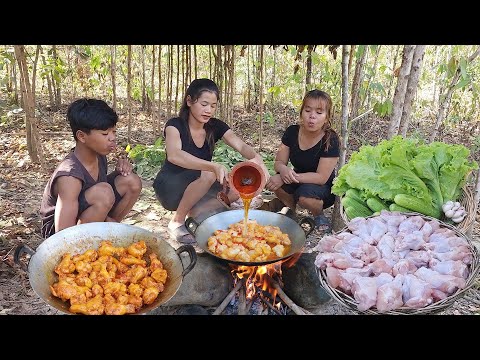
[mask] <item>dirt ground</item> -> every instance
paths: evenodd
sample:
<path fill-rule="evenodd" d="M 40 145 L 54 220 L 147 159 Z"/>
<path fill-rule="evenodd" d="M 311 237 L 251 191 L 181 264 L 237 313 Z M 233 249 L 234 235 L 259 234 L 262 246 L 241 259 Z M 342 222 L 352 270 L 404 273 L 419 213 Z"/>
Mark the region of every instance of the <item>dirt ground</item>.
<path fill-rule="evenodd" d="M 23 114 L 12 115 L 7 124 L 0 126 L 0 260 L 0 314 L 11 315 L 47 315 L 60 314 L 57 310 L 47 305 L 30 287 L 28 274 L 12 262 L 14 249 L 21 244 L 26 244 L 34 249 L 41 244 L 39 208 L 44 186 L 56 165 L 75 144 L 65 120 L 66 105 L 58 112 L 49 112 L 39 107 L 40 130 L 47 167 L 43 170 L 40 165 L 31 163 L 27 150 Z M 144 179 L 140 198 L 123 223 L 130 224 L 150 230 L 176 248 L 180 245 L 166 234 L 166 227 L 170 217 L 170 212 L 162 208 L 156 199 L 151 185 L 152 181 Z M 377 143 L 383 129 L 387 126 L 386 121 L 370 117 L 357 123 L 350 138 L 351 151 L 366 143 Z M 296 122 L 296 113 L 294 109 L 283 108 L 278 110 L 275 123 L 265 125 L 264 136 L 268 141 L 267 150 L 275 149 L 286 125 Z M 475 314 L 480 312 L 480 287 L 475 285 L 461 298 L 440 314 Z M 453 129 L 442 129 L 440 136 L 444 142 L 456 143 L 460 142 L 471 148 L 474 135 L 479 136 L 478 123 L 475 128 L 465 124 Z M 139 110 L 134 113 L 134 120 L 140 125 L 132 127 L 132 138 L 134 143 L 150 144 L 155 138 L 149 117 Z M 254 115 L 236 111 L 234 129 L 250 143 L 254 145 L 250 129 L 257 127 Z M 119 149 L 126 147 L 126 114 L 119 112 L 118 137 Z M 349 310 L 332 300 L 319 314 L 353 314 Z M 315 231 L 307 237 L 306 251 L 311 251 L 323 235 L 322 231 Z M 480 239 L 479 213 L 474 228 L 473 241 L 478 243 Z M 418 124 L 412 124 L 418 127 L 418 132 L 422 131 Z M 0 107 L 0 113 L 8 111 Z"/>

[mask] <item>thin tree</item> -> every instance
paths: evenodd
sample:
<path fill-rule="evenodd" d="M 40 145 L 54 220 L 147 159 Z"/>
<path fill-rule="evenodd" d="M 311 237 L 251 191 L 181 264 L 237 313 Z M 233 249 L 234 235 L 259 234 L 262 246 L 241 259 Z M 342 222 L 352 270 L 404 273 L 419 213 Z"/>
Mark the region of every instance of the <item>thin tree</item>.
<path fill-rule="evenodd" d="M 128 45 L 127 48 L 127 106 L 128 110 L 127 131 L 127 143 L 130 144 L 131 136 L 131 98 L 132 64 L 132 45 Z"/>
<path fill-rule="evenodd" d="M 177 109 L 178 105 L 179 87 L 179 79 L 180 73 L 179 69 L 180 63 L 180 52 L 179 45 L 177 45 L 177 66 L 176 73 L 177 77 L 176 78 L 175 97 L 174 110 L 175 108 L 175 114 L 178 114 Z"/>
<path fill-rule="evenodd" d="M 453 92 L 461 74 L 461 68 L 458 64 L 455 74 L 452 79 L 447 89 L 446 93 L 439 98 L 444 99 L 440 103 L 439 110 L 437 116 L 435 125 L 431 134 L 429 138 L 429 142 L 433 142 L 438 134 L 439 128 L 445 118 L 446 110 L 450 102 Z M 478 47 L 469 57 L 467 60 L 467 64 L 471 63 L 480 53 L 480 47 Z"/>
<path fill-rule="evenodd" d="M 159 45 L 158 66 L 158 89 L 159 93 L 158 102 L 158 110 L 157 125 L 157 129 L 156 134 L 157 136 L 161 134 L 161 129 L 162 109 L 162 103 L 161 99 L 162 91 L 161 92 L 162 86 L 162 61 L 161 63 L 162 57 L 162 45 Z"/>
<path fill-rule="evenodd" d="M 199 78 L 198 77 L 198 73 L 197 56 L 197 47 L 198 46 L 194 45 L 194 71 L 195 79 Z"/>
<path fill-rule="evenodd" d="M 44 75 L 47 81 L 47 86 L 49 98 L 49 103 L 51 108 L 55 107 L 53 91 L 52 81 L 50 76 L 50 72 L 46 71 L 45 70 Z M 42 63 L 45 69 L 47 68 L 46 60 L 43 51 L 43 49 L 40 45 L 40 48 Z"/>
<path fill-rule="evenodd" d="M 402 63 L 400 67 L 397 83 L 393 100 L 393 109 L 389 124 L 387 135 L 389 139 L 396 135 L 398 135 L 399 131 L 400 122 L 404 103 L 408 80 L 410 73 L 414 50 L 415 50 L 415 45 L 405 45 L 403 50 Z"/>
<path fill-rule="evenodd" d="M 57 67 L 59 63 L 59 59 L 57 55 L 57 50 L 56 45 L 52 45 L 52 54 L 55 66 L 54 67 L 54 73 L 57 75 L 53 77 L 55 81 L 55 105 L 57 110 L 60 108 L 61 104 L 61 84 L 60 75 L 57 69 Z"/>
<path fill-rule="evenodd" d="M 362 82 L 364 69 L 368 48 L 366 45 L 360 45 L 357 50 L 355 70 L 351 92 L 351 115 L 350 113 L 351 118 L 355 118 L 358 114 L 360 101 L 360 93 Z"/>
<path fill-rule="evenodd" d="M 274 87 L 276 83 L 275 79 L 276 75 L 276 63 L 277 59 L 276 55 L 277 55 L 276 47 L 274 45 L 273 50 L 273 62 L 272 75 L 270 87 Z M 275 107 L 274 100 L 275 102 L 273 90 L 270 94 L 270 104 L 271 112 L 273 113 Z"/>
<path fill-rule="evenodd" d="M 15 56 L 18 64 L 20 76 L 20 84 L 25 112 L 25 120 L 27 143 L 27 147 L 31 161 L 36 164 L 40 162 L 42 169 L 46 170 L 46 165 L 42 147 L 39 136 L 35 114 L 35 95 L 32 91 L 32 87 L 30 81 L 28 71 L 28 66 L 26 61 L 25 48 L 23 45 L 14 45 Z"/>
<path fill-rule="evenodd" d="M 402 113 L 400 124 L 400 134 L 405 138 L 409 126 L 413 101 L 417 90 L 424 55 L 426 46 L 424 45 L 417 45 L 415 48 L 412 61 L 410 75 L 408 79 L 407 87 L 405 97 Z"/>
<path fill-rule="evenodd" d="M 141 48 L 141 52 L 140 54 L 141 58 L 142 74 L 141 81 L 142 95 L 142 99 L 141 103 L 142 105 L 140 109 L 145 110 L 147 106 L 146 91 L 146 84 L 145 63 L 145 51 L 146 45 L 141 45 L 140 48 Z"/>
<path fill-rule="evenodd" d="M 308 45 L 307 48 L 306 67 L 305 86 L 305 92 L 306 92 L 310 89 L 309 85 L 311 84 L 312 74 L 312 52 L 316 46 L 312 45 Z"/>
<path fill-rule="evenodd" d="M 155 135 L 155 113 L 152 108 L 154 107 L 155 97 L 155 88 L 154 84 L 155 74 L 155 70 L 156 56 L 155 45 L 152 45 L 152 65 L 151 78 L 150 87 L 151 91 L 148 94 L 149 112 L 152 116 L 153 132 Z"/>
<path fill-rule="evenodd" d="M 116 84 L 116 46 L 111 44 L 110 49 L 111 60 L 110 65 L 110 70 L 112 86 L 112 101 L 113 105 L 112 106 L 115 111 L 117 110 L 117 105 Z"/>
<path fill-rule="evenodd" d="M 342 48 L 342 116 L 340 136 L 341 141 L 340 150 L 340 157 L 337 171 L 339 171 L 344 165 L 346 161 L 346 155 L 348 148 L 348 123 L 349 111 L 348 107 L 349 99 L 349 91 L 348 87 L 349 83 L 349 62 L 350 53 L 348 45 L 343 45 Z M 340 198 L 336 195 L 332 216 L 332 228 L 336 231 L 340 229 L 343 225 L 340 214 Z"/>
<path fill-rule="evenodd" d="M 259 50 L 259 103 L 260 101 L 259 108 L 259 120 L 260 124 L 259 133 L 259 151 L 262 151 L 263 147 L 262 148 L 263 134 L 263 110 L 264 112 L 263 103 L 263 95 L 264 63 L 264 45 L 260 45 Z"/>
<path fill-rule="evenodd" d="M 374 56 L 374 63 L 372 69 L 372 70 L 368 79 L 367 84 L 365 88 L 365 95 L 362 100 L 361 108 L 365 110 L 365 104 L 369 109 L 370 105 L 370 100 L 372 92 L 368 90 L 370 90 L 370 86 L 372 82 L 373 79 L 375 78 L 379 55 L 381 46 L 380 45 L 376 47 L 376 50 Z"/>

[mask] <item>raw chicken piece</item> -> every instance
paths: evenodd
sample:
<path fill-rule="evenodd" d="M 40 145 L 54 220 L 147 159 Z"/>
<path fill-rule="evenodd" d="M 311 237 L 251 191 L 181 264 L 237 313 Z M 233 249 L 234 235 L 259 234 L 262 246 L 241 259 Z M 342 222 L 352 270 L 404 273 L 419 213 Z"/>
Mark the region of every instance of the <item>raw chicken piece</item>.
<path fill-rule="evenodd" d="M 327 277 L 328 282 L 332 288 L 338 288 L 348 295 L 352 294 L 351 290 L 354 279 L 362 275 L 352 273 L 348 273 L 345 271 L 332 267 L 327 267 L 326 271 Z"/>
<path fill-rule="evenodd" d="M 393 236 L 390 233 L 384 234 L 377 244 L 377 248 L 380 250 L 382 258 L 391 258 L 395 247 L 395 241 Z"/>
<path fill-rule="evenodd" d="M 398 228 L 399 233 L 400 232 L 409 233 L 420 230 L 423 226 L 425 222 L 422 217 L 417 215 L 418 216 L 411 216 L 400 224 Z"/>
<path fill-rule="evenodd" d="M 316 257 L 314 264 L 318 267 L 325 270 L 327 266 L 333 266 L 340 269 L 345 269 L 351 267 L 358 268 L 362 268 L 364 265 L 363 261 L 355 259 L 350 256 L 346 254 L 332 253 L 319 253 Z"/>
<path fill-rule="evenodd" d="M 407 307 L 414 308 L 422 308 L 432 303 L 433 301 L 432 292 L 432 288 L 430 284 L 422 280 L 411 274 L 408 274 L 404 276 L 402 288 L 403 294 L 403 301 Z"/>
<path fill-rule="evenodd" d="M 417 230 L 410 233 L 405 233 L 401 232 L 397 234 L 395 241 L 395 251 L 399 252 L 407 250 L 419 250 L 424 248 L 425 243 L 422 232 Z"/>
<path fill-rule="evenodd" d="M 383 259 L 378 259 L 370 264 L 369 266 L 371 270 L 372 273 L 376 276 L 377 276 L 383 273 L 390 274 L 392 274 L 392 267 L 387 260 Z"/>
<path fill-rule="evenodd" d="M 358 310 L 364 311 L 372 307 L 376 304 L 377 300 L 377 286 L 376 279 L 372 277 L 356 277 L 353 281 L 352 288 L 352 292 L 355 299 L 358 303 Z"/>
<path fill-rule="evenodd" d="M 407 254 L 405 255 L 405 259 L 409 260 L 410 261 L 418 268 L 419 268 L 423 266 L 427 266 L 432 257 L 429 252 L 422 250 L 418 250 L 420 251 L 411 251 Z"/>
<path fill-rule="evenodd" d="M 367 222 L 370 235 L 375 241 L 376 245 L 381 238 L 381 237 L 386 234 L 388 230 L 387 227 L 386 223 L 374 217 L 367 219 Z"/>
<path fill-rule="evenodd" d="M 430 268 L 435 271 L 441 274 L 447 275 L 451 275 L 460 278 L 467 279 L 469 272 L 468 266 L 461 261 L 457 260 L 457 261 L 452 260 L 440 261 L 436 259 L 432 259 L 429 264 Z"/>
<path fill-rule="evenodd" d="M 441 253 L 436 252 L 432 252 L 432 256 L 437 259 L 441 261 L 455 260 L 459 260 L 466 264 L 471 264 L 472 260 L 473 260 L 473 256 L 470 250 L 470 249 L 465 246 L 459 246 L 452 250 L 452 251 Z"/>
<path fill-rule="evenodd" d="M 429 269 L 425 267 L 421 267 L 414 273 L 417 277 L 431 284 L 432 288 L 437 289 L 449 295 L 453 293 L 458 289 L 461 289 L 465 287 L 465 280 L 461 278 L 450 275 L 445 275 L 441 274 L 436 271 Z"/>
<path fill-rule="evenodd" d="M 377 299 L 376 306 L 377 310 L 381 313 L 392 310 L 397 309 L 403 306 L 402 293 L 403 275 L 398 274 L 393 281 L 384 284 L 379 287 L 377 291 Z"/>
<path fill-rule="evenodd" d="M 381 286 L 394 280 L 394 277 L 389 274 L 385 273 L 383 273 L 381 274 L 374 279 L 376 279 L 377 287 L 377 288 Z"/>
<path fill-rule="evenodd" d="M 326 252 L 334 252 L 334 246 L 338 243 L 342 241 L 338 236 L 334 235 L 328 235 L 323 237 L 315 247 L 313 250 L 315 251 Z M 355 235 L 349 234 L 353 237 Z"/>
<path fill-rule="evenodd" d="M 414 274 L 417 269 L 417 268 L 411 260 L 407 259 L 401 259 L 393 266 L 392 271 L 392 273 L 395 277 L 399 274 L 405 275 L 408 274 Z"/>

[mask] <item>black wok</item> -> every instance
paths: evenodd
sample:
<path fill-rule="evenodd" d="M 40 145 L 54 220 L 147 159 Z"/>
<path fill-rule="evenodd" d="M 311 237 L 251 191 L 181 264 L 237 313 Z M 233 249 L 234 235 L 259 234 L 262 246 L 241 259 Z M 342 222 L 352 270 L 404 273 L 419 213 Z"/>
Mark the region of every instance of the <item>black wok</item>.
<path fill-rule="evenodd" d="M 167 271 L 168 276 L 163 290 L 152 304 L 144 305 L 136 314 L 148 312 L 163 304 L 173 297 L 179 288 L 185 275 L 192 270 L 197 260 L 195 249 L 190 245 L 185 245 L 176 250 L 167 242 L 156 237 L 152 232 L 132 225 L 110 222 L 94 222 L 73 226 L 56 233 L 42 242 L 35 251 L 26 245 L 19 246 L 15 251 L 14 258 L 15 262 L 23 267 L 28 272 L 30 284 L 38 296 L 51 306 L 69 315 L 69 302 L 65 302 L 51 294 L 49 286 L 58 281 L 58 277 L 54 270 L 65 253 L 78 254 L 90 249 L 98 249 L 101 241 L 108 240 L 115 246 L 127 247 L 134 242 L 144 240 L 147 246 L 147 255 L 152 252 L 156 254 Z M 186 251 L 190 258 L 190 264 L 184 269 L 179 254 Z M 25 253 L 32 255 L 28 263 L 28 270 L 20 260 L 20 256 Z"/>
<path fill-rule="evenodd" d="M 244 209 L 241 210 L 231 210 L 218 213 L 209 217 L 199 224 L 194 219 L 190 217 L 186 219 L 185 224 L 187 229 L 196 239 L 197 245 L 208 253 L 220 259 L 233 264 L 249 266 L 257 266 L 271 263 L 286 259 L 301 251 L 305 244 L 306 238 L 314 228 L 314 221 L 310 218 L 302 218 L 299 224 L 285 215 L 273 212 L 261 210 L 249 210 L 248 217 L 251 220 L 255 220 L 261 225 L 269 225 L 278 226 L 282 232 L 288 234 L 292 244 L 289 252 L 282 257 L 260 262 L 249 262 L 225 259 L 212 253 L 208 248 L 208 238 L 213 235 L 213 231 L 226 229 L 232 224 L 244 220 Z M 309 223 L 309 228 L 306 233 L 300 224 Z"/>

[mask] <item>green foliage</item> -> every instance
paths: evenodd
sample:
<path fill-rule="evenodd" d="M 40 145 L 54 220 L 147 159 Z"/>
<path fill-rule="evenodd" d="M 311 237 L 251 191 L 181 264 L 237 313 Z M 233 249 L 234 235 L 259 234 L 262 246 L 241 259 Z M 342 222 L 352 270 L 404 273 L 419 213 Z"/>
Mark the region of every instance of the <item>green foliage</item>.
<path fill-rule="evenodd" d="M 393 110 L 393 105 L 392 100 L 388 99 L 383 102 L 376 102 L 373 108 L 373 111 L 380 116 L 383 117 L 391 114 Z"/>
<path fill-rule="evenodd" d="M 154 179 L 156 175 L 165 161 L 166 156 L 165 149 L 162 138 L 158 138 L 154 145 L 135 145 L 132 149 L 129 144 L 126 149 L 129 158 L 133 160 L 134 164 L 134 170 L 141 178 L 149 180 Z"/>

